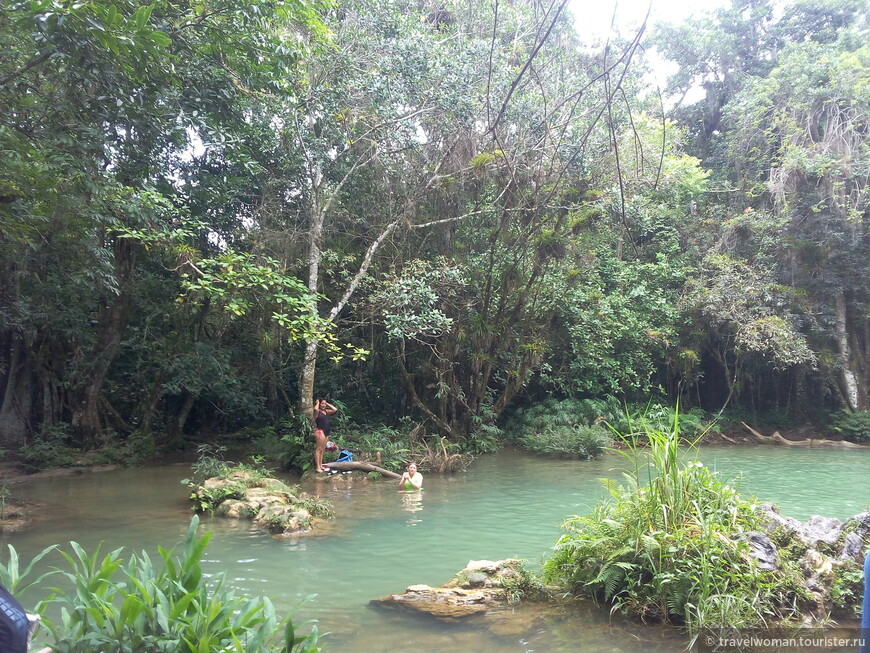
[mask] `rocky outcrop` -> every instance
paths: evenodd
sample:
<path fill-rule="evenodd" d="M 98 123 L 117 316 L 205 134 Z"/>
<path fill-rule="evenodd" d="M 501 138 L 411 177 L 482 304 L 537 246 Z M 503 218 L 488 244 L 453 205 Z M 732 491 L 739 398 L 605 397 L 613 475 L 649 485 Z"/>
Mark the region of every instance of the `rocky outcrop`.
<path fill-rule="evenodd" d="M 804 522 L 783 516 L 773 505 L 763 505 L 759 507 L 762 516 L 762 530 L 740 534 L 740 539 L 747 543 L 747 554 L 756 559 L 762 570 L 790 569 L 802 581 L 804 600 L 803 611 L 806 624 L 816 624 L 834 615 L 852 617 L 853 598 L 862 592 L 859 579 L 865 547 L 870 543 L 870 510 L 842 522 L 837 519 L 815 516 Z M 499 561 L 472 561 L 443 586 L 411 585 L 403 592 L 372 600 L 372 606 L 425 614 L 443 621 L 480 620 L 493 634 L 517 636 L 534 627 L 542 617 L 541 604 L 525 600 L 518 604 L 517 599 L 547 599 L 550 607 L 558 604 L 516 558 Z"/>
<path fill-rule="evenodd" d="M 861 568 L 865 548 L 870 544 L 870 510 L 843 521 L 834 518 L 813 516 L 805 522 L 781 515 L 774 505 L 766 504 L 759 507 L 762 517 L 762 531 L 743 534 L 741 538 L 749 544 L 750 555 L 758 560 L 760 568 L 770 570 L 792 564 L 803 576 L 803 586 L 809 598 L 807 621 L 826 617 L 844 606 L 838 604 L 838 598 L 846 594 L 860 596 L 860 588 L 848 586 L 857 582 L 854 572 Z"/>
<path fill-rule="evenodd" d="M 193 488 L 190 498 L 197 509 L 210 511 L 230 518 L 249 519 L 270 532 L 284 534 L 296 534 L 310 531 L 315 517 L 330 517 L 332 512 L 331 505 L 324 500 L 299 492 L 299 487 L 290 487 L 279 480 L 246 470 L 236 470 L 224 476 L 210 478 L 197 485 L 189 483 Z"/>
<path fill-rule="evenodd" d="M 486 614 L 495 607 L 504 605 L 516 600 L 521 595 L 526 596 L 532 591 L 537 592 L 541 590 L 523 566 L 522 561 L 515 559 L 508 559 L 500 561 L 472 561 L 443 586 L 411 585 L 402 593 L 389 595 L 372 601 L 375 606 L 404 609 L 424 613 L 443 620 L 459 620 Z"/>

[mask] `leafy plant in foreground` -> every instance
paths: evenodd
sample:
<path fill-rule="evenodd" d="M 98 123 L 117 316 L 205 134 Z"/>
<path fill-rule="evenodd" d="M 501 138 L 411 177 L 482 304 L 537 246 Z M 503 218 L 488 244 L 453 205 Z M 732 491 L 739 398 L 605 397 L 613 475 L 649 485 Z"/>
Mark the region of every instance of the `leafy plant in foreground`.
<path fill-rule="evenodd" d="M 56 653 L 88 653 L 92 651 L 108 651 L 146 653 L 197 653 L 211 651 L 230 651 L 238 653 L 315 653 L 320 650 L 316 625 L 306 636 L 297 635 L 291 619 L 279 620 L 269 599 L 238 596 L 226 586 L 224 576 L 210 577 L 203 572 L 201 562 L 211 535 L 197 536 L 198 517 L 193 518 L 180 554 L 159 547 L 160 563 L 155 565 L 145 551 L 123 563 L 120 547 L 101 558 L 99 550 L 89 555 L 79 544 L 71 542 L 72 553 L 61 552 L 69 567 L 44 574 L 30 585 L 37 585 L 49 574 L 60 574 L 69 588 L 52 587 L 53 594 L 37 606 L 38 611 L 53 607 L 59 608 L 60 616 L 56 621 L 43 616 L 43 623 L 54 641 L 51 646 Z M 22 590 L 20 580 L 31 571 L 34 564 L 56 547 L 45 549 L 21 574 L 18 569 L 18 558 L 10 546 L 10 564 L 0 567 L 0 577 L 9 588 Z"/>

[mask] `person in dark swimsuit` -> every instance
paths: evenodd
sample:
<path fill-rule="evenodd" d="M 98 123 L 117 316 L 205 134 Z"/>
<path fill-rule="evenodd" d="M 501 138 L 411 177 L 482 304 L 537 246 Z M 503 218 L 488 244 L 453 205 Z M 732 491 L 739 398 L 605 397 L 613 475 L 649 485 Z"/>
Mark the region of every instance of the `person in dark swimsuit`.
<path fill-rule="evenodd" d="M 323 473 L 329 471 L 323 465 L 323 454 L 329 437 L 331 426 L 331 415 L 337 412 L 337 408 L 328 403 L 323 399 L 316 399 L 313 409 L 313 416 L 315 424 L 315 429 L 314 434 L 315 440 L 314 465 L 316 473 Z"/>

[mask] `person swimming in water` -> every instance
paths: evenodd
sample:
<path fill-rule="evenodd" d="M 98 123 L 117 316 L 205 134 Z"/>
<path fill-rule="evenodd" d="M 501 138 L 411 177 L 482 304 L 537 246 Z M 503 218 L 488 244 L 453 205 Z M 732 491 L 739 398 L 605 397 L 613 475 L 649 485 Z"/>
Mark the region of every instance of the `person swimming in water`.
<path fill-rule="evenodd" d="M 423 479 L 422 474 L 418 472 L 416 464 L 412 462 L 408 465 L 406 473 L 404 472 L 399 482 L 399 490 L 418 490 L 422 489 L 422 485 Z"/>

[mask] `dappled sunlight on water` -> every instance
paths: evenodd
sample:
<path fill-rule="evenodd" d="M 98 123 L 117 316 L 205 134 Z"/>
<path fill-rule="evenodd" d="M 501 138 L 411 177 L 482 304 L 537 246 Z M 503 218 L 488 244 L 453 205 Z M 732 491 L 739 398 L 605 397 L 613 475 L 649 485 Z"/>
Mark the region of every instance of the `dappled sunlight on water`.
<path fill-rule="evenodd" d="M 610 618 L 605 611 L 588 604 L 549 608 L 531 616 L 519 608 L 499 628 L 485 623 L 441 624 L 421 617 L 371 607 L 369 601 L 419 583 L 441 585 L 471 560 L 521 557 L 538 566 L 560 534 L 560 523 L 573 514 L 586 514 L 604 493 L 599 478 L 618 478 L 627 460 L 614 454 L 595 461 L 563 461 L 506 451 L 478 459 L 467 472 L 448 476 L 426 475 L 424 492 L 398 492 L 394 481 L 342 474 L 302 481 L 303 490 L 328 499 L 335 505 L 336 519 L 319 525 L 312 535 L 272 537 L 246 522 L 202 515 L 201 525 L 214 533 L 203 564 L 208 574 L 226 573 L 230 584 L 243 592 L 269 596 L 282 612 L 310 596 L 298 609 L 296 622 L 316 618 L 321 632 L 330 632 L 329 651 L 379 651 L 402 647 L 423 651 L 479 651 L 497 653 L 512 651 L 648 651 L 677 652 L 685 647 L 685 639 L 673 630 L 644 627 Z M 103 553 L 120 546 L 154 555 L 158 545 L 168 547 L 184 538 L 192 514 L 187 503 L 188 489 L 179 482 L 191 473 L 188 466 L 176 465 L 26 481 L 12 486 L 14 495 L 42 503 L 40 520 L 28 531 L 3 536 L 26 560 L 46 546 L 75 539 L 90 551 L 102 542 Z M 870 451 L 792 450 L 764 447 L 704 449 L 701 456 L 705 463 L 726 473 L 744 472 L 739 488 L 781 505 L 782 512 L 804 520 L 813 513 L 846 518 L 869 506 Z"/>

